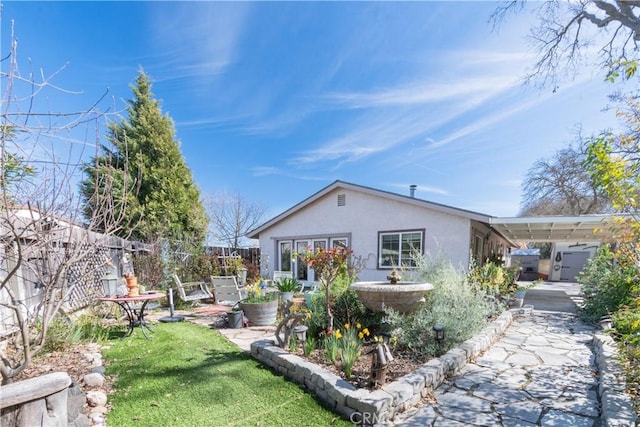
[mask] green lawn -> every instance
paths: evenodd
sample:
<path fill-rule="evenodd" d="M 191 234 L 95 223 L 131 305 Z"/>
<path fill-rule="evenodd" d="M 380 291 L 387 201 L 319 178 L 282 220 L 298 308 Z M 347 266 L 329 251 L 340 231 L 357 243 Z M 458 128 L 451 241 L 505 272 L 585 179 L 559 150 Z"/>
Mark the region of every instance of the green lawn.
<path fill-rule="evenodd" d="M 103 352 L 107 375 L 116 376 L 116 392 L 108 397 L 113 408 L 107 415 L 107 424 L 111 426 L 186 426 L 190 427 L 207 426 L 348 426 L 352 424 L 324 408 L 309 394 L 293 383 L 265 368 L 216 331 L 186 322 L 156 324 L 151 339 L 146 341 L 138 329 L 128 338 L 108 341 L 111 348 Z"/>

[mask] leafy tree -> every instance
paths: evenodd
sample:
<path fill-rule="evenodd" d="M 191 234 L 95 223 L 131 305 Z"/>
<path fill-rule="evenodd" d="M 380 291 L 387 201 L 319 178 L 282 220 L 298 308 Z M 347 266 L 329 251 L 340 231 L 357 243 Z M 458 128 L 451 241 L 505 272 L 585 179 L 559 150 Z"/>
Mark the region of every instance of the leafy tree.
<path fill-rule="evenodd" d="M 529 170 L 522 184 L 523 195 L 521 216 L 542 215 L 574 215 L 609 212 L 611 208 L 608 197 L 600 193 L 591 176 L 584 168 L 583 163 L 587 156 L 583 149 L 570 146 L 556 152 L 550 159 L 538 159 Z"/>
<path fill-rule="evenodd" d="M 313 269 L 325 292 L 325 312 L 327 321 L 326 332 L 327 336 L 332 336 L 334 321 L 331 305 L 331 286 L 337 278 L 347 272 L 349 259 L 353 252 L 349 249 L 345 247 L 334 247 L 327 249 L 317 247 L 315 251 L 309 250 L 301 255 L 308 266 Z"/>
<path fill-rule="evenodd" d="M 527 80 L 537 79 L 544 85 L 556 85 L 562 72 L 570 76 L 578 72 L 585 62 L 597 55 L 598 66 L 617 74 L 620 69 L 626 74 L 635 68 L 631 61 L 638 59 L 637 43 L 640 39 L 640 3 L 636 1 L 608 0 L 592 0 L 564 1 L 546 0 L 541 2 L 533 2 L 533 11 L 537 16 L 537 24 L 530 29 L 530 39 L 538 53 L 538 59 L 530 73 L 526 76 Z M 507 1 L 492 14 L 492 20 L 497 26 L 509 12 L 520 12 L 528 3 L 523 0 Z"/>
<path fill-rule="evenodd" d="M 131 195 L 122 213 L 127 220 L 122 232 L 140 240 L 151 241 L 159 237 L 186 239 L 203 243 L 207 226 L 207 219 L 200 198 L 200 193 L 181 154 L 179 144 L 175 139 L 173 122 L 167 115 L 163 115 L 158 101 L 154 100 L 148 76 L 141 70 L 132 89 L 134 96 L 127 104 L 128 120 L 109 123 L 107 138 L 112 146 L 102 146 L 102 153 L 95 157 L 92 163 L 85 165 L 85 178 L 81 185 L 81 191 L 90 206 L 85 215 L 104 194 L 105 182 L 96 179 L 96 173 L 104 169 L 112 169 L 116 172 L 111 174 L 115 191 L 126 191 Z"/>
<path fill-rule="evenodd" d="M 627 216 L 620 219 L 623 232 L 619 240 L 621 249 L 636 262 L 640 262 L 640 143 L 640 100 L 636 97 L 629 97 L 625 99 L 625 106 L 618 110 L 618 115 L 627 129 L 617 134 L 610 131 L 603 132 L 599 136 L 592 138 L 588 146 L 587 157 L 584 164 L 594 180 L 595 184 L 605 192 L 611 200 L 614 208 Z"/>

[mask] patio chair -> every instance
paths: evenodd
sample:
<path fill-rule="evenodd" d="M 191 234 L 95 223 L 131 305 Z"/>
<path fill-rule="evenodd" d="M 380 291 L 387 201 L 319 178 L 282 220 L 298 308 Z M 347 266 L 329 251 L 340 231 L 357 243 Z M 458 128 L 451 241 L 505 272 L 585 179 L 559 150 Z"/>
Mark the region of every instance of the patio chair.
<path fill-rule="evenodd" d="M 274 271 L 273 274 L 272 278 L 272 282 L 274 283 L 283 278 L 293 278 L 293 272 L 291 271 Z"/>
<path fill-rule="evenodd" d="M 300 287 L 299 292 L 305 292 L 306 290 L 313 291 L 313 292 L 317 291 L 319 286 L 319 282 L 315 281 L 299 281 L 300 283 Z"/>
<path fill-rule="evenodd" d="M 206 299 L 210 299 L 215 298 L 211 292 L 208 288 L 205 282 L 183 282 L 179 279 L 178 275 L 174 273 L 173 278 L 177 288 L 179 298 L 186 302 L 197 300 Z"/>
<path fill-rule="evenodd" d="M 283 278 L 293 278 L 293 271 L 273 271 L 273 278 L 272 283 L 276 283 L 278 281 Z M 311 290 L 315 290 L 316 286 L 312 285 L 312 282 L 307 283 L 298 280 L 300 287 L 296 290 L 299 292 L 304 292 L 307 288 Z"/>
<path fill-rule="evenodd" d="M 211 276 L 211 280 L 216 304 L 227 305 L 234 305 L 246 297 L 246 294 L 243 287 L 239 287 L 236 276 Z"/>

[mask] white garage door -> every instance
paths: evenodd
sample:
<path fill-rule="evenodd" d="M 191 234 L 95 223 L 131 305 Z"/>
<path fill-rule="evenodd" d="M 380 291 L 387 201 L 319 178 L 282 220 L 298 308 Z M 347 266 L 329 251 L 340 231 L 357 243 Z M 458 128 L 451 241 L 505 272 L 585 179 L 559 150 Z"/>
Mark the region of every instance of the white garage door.
<path fill-rule="evenodd" d="M 560 281 L 569 281 L 573 282 L 577 280 L 576 277 L 583 268 L 589 258 L 590 253 L 586 252 L 562 252 L 562 267 Z"/>

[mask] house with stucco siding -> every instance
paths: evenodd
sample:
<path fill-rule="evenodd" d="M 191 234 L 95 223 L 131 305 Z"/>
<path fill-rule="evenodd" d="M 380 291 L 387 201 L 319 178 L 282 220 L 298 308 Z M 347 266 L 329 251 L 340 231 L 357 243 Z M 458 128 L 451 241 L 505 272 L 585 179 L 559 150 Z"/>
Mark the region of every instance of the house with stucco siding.
<path fill-rule="evenodd" d="M 411 252 L 435 254 L 441 253 L 463 269 L 468 268 L 472 255 L 480 263 L 492 256 L 508 257 L 510 250 L 515 244 L 491 227 L 489 215 L 422 200 L 415 197 L 413 187 L 407 196 L 341 181 L 336 181 L 250 232 L 248 237 L 258 239 L 262 258 L 261 273 L 267 277 L 274 271 L 292 271 L 299 281 L 314 281 L 313 272 L 297 254 L 322 247 L 326 248 L 342 244 L 353 250 L 354 255 L 364 260 L 364 268 L 358 275 L 359 280 L 384 280 L 393 267 L 412 268 Z"/>

